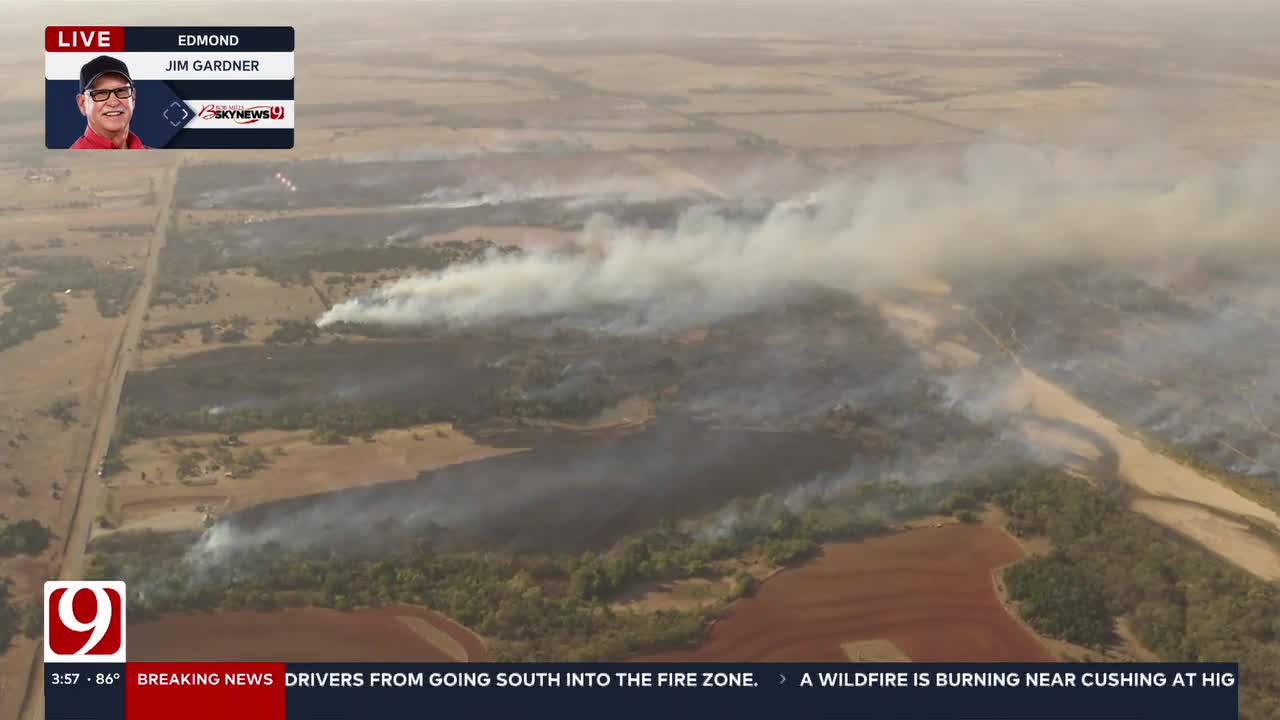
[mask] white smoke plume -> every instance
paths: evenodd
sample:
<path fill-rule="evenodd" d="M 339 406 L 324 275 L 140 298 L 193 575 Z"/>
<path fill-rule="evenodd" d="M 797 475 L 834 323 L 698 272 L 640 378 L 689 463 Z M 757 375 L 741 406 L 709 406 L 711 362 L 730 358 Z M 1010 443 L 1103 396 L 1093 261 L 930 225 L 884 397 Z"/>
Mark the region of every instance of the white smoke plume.
<path fill-rule="evenodd" d="M 1254 154 L 1250 162 L 1236 167 L 1182 168 L 1155 152 L 1103 153 L 1009 144 L 988 144 L 971 148 L 959 168 L 926 173 L 888 170 L 869 180 L 852 179 L 832 183 L 803 202 L 780 205 L 761 222 L 732 221 L 706 209 L 687 212 L 674 228 L 654 236 L 597 219 L 584 230 L 585 244 L 594 250 L 575 254 L 542 249 L 519 256 L 497 257 L 396 283 L 369 296 L 339 304 L 320 318 L 319 326 L 345 322 L 403 326 L 482 323 L 611 308 L 626 309 L 633 330 L 667 330 L 757 309 L 792 291 L 816 286 L 852 292 L 878 289 L 921 274 L 952 274 L 1077 259 L 1096 259 L 1137 268 L 1165 258 L 1276 252 L 1275 228 L 1280 226 L 1280 154 L 1271 148 Z"/>
<path fill-rule="evenodd" d="M 810 480 L 780 494 L 737 499 L 708 515 L 692 519 L 688 524 L 693 536 L 704 542 L 720 540 L 741 529 L 766 527 L 784 513 L 799 514 L 835 501 L 868 481 L 897 482 L 907 487 L 921 488 L 1007 465 L 1024 462 L 1035 462 L 1050 466 L 1061 465 L 1067 458 L 1062 450 L 1031 441 L 1015 426 L 1005 426 L 997 437 L 990 442 L 953 445 L 926 456 L 903 457 L 886 463 L 855 463 L 842 472 L 819 475 Z M 858 507 L 866 515 L 892 520 L 893 511 L 882 500 L 868 499 Z"/>

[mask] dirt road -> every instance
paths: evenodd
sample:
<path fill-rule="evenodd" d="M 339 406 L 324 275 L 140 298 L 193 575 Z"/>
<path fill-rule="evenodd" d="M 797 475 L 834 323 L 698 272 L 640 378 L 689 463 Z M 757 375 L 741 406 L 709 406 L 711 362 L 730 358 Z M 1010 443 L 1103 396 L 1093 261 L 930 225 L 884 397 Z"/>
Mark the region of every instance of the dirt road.
<path fill-rule="evenodd" d="M 143 279 L 128 313 L 124 330 L 119 340 L 106 385 L 89 452 L 76 488 L 71 523 L 65 534 L 63 547 L 53 560 L 60 568 L 58 577 L 62 579 L 79 579 L 82 573 L 86 547 L 96 509 L 100 484 L 96 469 L 105 456 L 114 431 L 119 402 L 125 378 L 132 364 L 158 268 L 160 251 L 166 240 L 174 189 L 182 158 L 178 164 L 169 169 L 165 180 L 159 184 L 161 193 L 156 202 L 161 208 L 148 250 Z M 26 686 L 26 693 L 19 716 L 23 720 L 39 720 L 44 717 L 42 678 L 43 655 L 42 644 L 37 644 Z"/>
<path fill-rule="evenodd" d="M 1133 509 L 1195 542 L 1237 566 L 1267 581 L 1280 581 L 1280 515 L 1196 470 L 1153 450 L 1063 388 L 1025 366 L 1015 349 L 1006 345 L 970 311 L 946 299 L 951 308 L 962 312 L 1011 360 L 1019 373 L 1000 394 L 1000 402 L 1011 418 L 1023 417 L 1022 429 L 1035 442 L 1085 460 L 1093 469 L 1104 468 L 1104 472 L 1091 474 L 1100 482 L 1124 481 L 1137 491 Z M 922 297 L 920 303 L 907 309 L 881 300 L 881 311 L 891 323 L 895 320 L 906 341 L 923 352 L 933 351 L 940 342 L 934 331 L 944 323 L 930 313 L 937 311 L 937 298 Z M 901 319 L 908 316 L 916 320 L 903 329 Z"/>

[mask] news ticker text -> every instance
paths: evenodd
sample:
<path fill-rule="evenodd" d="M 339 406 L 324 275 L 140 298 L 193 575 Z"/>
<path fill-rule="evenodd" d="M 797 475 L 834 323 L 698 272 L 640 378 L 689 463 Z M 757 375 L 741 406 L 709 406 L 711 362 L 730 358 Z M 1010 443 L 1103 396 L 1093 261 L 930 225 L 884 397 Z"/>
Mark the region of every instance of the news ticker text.
<path fill-rule="evenodd" d="M 308 720 L 367 717 L 370 706 L 379 708 L 380 718 L 420 717 L 425 706 L 434 714 L 463 713 L 487 716 L 500 713 L 549 711 L 560 717 L 597 717 L 604 702 L 612 717 L 774 716 L 803 707 L 807 713 L 878 719 L 889 711 L 900 720 L 946 717 L 1099 720 L 1192 717 L 1207 720 L 1238 717 L 1239 672 L 1237 664 L 1053 664 L 875 663 L 843 664 L 665 663 L 481 664 L 327 663 L 59 663 L 45 668 L 46 718 L 53 720 L 92 717 L 104 720 L 149 720 L 173 717 L 173 708 L 182 707 L 184 719 L 236 717 L 246 720 Z"/>

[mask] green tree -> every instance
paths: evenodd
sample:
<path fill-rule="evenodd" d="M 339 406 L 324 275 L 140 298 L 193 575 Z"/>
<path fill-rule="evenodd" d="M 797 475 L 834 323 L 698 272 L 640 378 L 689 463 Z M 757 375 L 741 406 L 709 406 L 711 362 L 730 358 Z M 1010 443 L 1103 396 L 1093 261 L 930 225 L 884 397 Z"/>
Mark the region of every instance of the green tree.
<path fill-rule="evenodd" d="M 0 557 L 22 554 L 31 555 L 36 555 L 44 551 L 48 546 L 52 537 L 50 529 L 35 519 L 31 519 L 7 524 L 0 528 Z"/>

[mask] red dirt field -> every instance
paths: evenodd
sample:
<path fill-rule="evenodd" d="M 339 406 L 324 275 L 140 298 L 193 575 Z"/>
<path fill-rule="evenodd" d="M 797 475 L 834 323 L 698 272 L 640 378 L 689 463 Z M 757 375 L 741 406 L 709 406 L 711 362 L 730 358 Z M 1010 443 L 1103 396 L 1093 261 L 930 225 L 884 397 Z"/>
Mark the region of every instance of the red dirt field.
<path fill-rule="evenodd" d="M 1015 541 L 998 530 L 981 526 L 949 525 L 939 528 L 920 529 L 862 542 L 825 545 L 822 557 L 802 567 L 781 572 L 763 584 L 754 597 L 738 601 L 726 617 L 712 627 L 708 640 L 696 649 L 671 652 L 636 660 L 663 661 L 848 662 L 842 643 L 887 639 L 915 662 L 982 662 L 1054 661 L 1053 657 L 1032 635 L 1002 608 L 994 589 L 991 570 L 1024 557 Z"/>
<path fill-rule="evenodd" d="M 480 639 L 464 627 L 433 611 L 411 605 L 346 612 L 317 608 L 297 608 L 271 612 L 235 611 L 167 616 L 153 622 L 130 625 L 128 637 L 130 661 L 420 662 L 489 661 L 488 653 Z"/>

